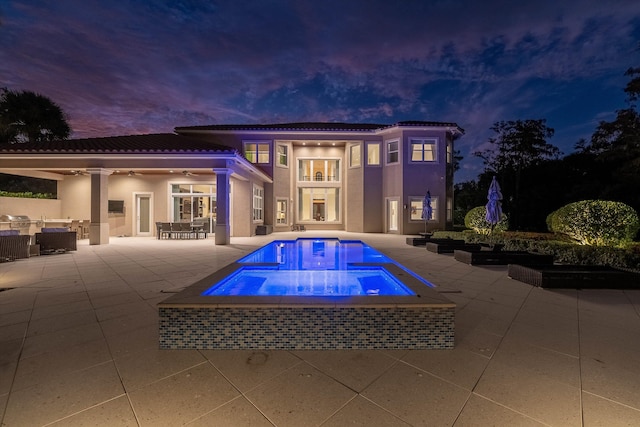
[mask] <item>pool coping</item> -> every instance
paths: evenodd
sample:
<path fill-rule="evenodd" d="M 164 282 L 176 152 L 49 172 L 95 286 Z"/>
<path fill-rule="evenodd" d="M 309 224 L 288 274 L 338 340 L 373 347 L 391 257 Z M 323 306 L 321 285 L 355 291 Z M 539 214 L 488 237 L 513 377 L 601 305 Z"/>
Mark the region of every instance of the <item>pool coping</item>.
<path fill-rule="evenodd" d="M 159 303 L 157 307 L 168 308 L 268 308 L 276 307 L 308 308 L 353 308 L 382 307 L 393 308 L 455 308 L 455 304 L 415 277 L 395 264 L 391 263 L 352 263 L 353 267 L 382 267 L 397 280 L 412 291 L 416 295 L 399 295 L 395 296 L 377 295 L 349 296 L 206 296 L 201 294 L 214 285 L 243 267 L 277 266 L 277 263 L 242 263 L 234 262 L 203 278 L 176 294 Z"/>

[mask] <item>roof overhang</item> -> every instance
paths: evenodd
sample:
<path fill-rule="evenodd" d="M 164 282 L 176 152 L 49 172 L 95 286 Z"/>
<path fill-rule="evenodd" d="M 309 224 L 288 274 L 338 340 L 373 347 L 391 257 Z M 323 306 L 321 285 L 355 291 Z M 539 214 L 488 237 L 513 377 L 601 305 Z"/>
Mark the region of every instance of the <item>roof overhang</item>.
<path fill-rule="evenodd" d="M 20 153 L 4 154 L 0 159 L 0 169 L 10 171 L 47 171 L 51 173 L 70 174 L 71 170 L 82 170 L 99 168 L 113 170 L 175 170 L 198 170 L 229 169 L 233 177 L 243 180 L 254 178 L 263 182 L 272 183 L 272 178 L 262 170 L 251 163 L 238 153 L 198 153 L 182 154 L 156 153 L 134 154 L 108 154 L 102 153 L 86 154 L 57 153 L 48 154 Z"/>

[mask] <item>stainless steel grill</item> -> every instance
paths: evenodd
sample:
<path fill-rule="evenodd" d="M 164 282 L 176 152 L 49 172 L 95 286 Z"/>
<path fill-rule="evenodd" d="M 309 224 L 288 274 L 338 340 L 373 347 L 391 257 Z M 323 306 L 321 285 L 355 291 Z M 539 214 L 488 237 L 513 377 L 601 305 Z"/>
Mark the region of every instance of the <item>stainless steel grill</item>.
<path fill-rule="evenodd" d="M 0 222 L 9 222 L 10 229 L 18 229 L 20 232 L 20 234 L 29 234 L 29 230 L 31 223 L 30 218 L 26 215 L 2 215 L 0 218 Z"/>

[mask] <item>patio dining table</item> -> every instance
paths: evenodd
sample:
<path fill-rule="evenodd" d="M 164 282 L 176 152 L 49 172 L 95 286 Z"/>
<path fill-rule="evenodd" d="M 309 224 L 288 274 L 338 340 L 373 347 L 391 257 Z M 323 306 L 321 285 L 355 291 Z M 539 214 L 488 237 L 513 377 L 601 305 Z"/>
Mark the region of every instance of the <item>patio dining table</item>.
<path fill-rule="evenodd" d="M 190 240 L 193 235 L 197 240 L 203 232 L 206 238 L 204 230 L 204 224 L 200 223 L 160 222 L 156 222 L 157 232 L 157 240 L 161 239 L 165 237 L 170 239 L 175 238 L 182 239 L 186 238 Z"/>

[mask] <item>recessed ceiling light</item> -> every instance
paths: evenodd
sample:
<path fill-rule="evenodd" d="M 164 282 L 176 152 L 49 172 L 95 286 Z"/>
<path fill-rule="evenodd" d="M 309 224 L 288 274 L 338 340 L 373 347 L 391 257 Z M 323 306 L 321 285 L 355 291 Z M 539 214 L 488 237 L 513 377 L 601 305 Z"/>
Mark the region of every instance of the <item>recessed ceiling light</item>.
<path fill-rule="evenodd" d="M 320 146 L 321 144 L 322 143 L 318 142 L 317 145 Z"/>
<path fill-rule="evenodd" d="M 169 170 L 169 173 L 174 173 L 174 171 L 173 170 Z"/>

